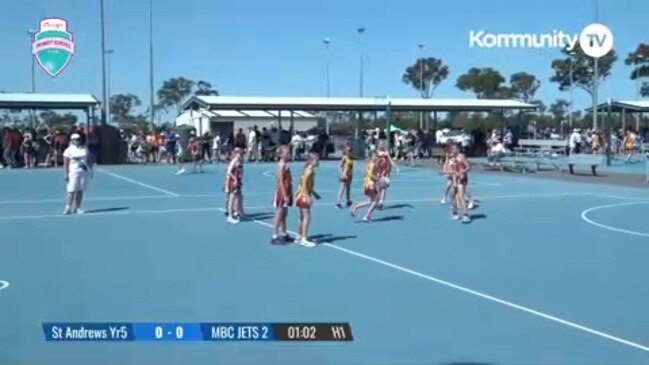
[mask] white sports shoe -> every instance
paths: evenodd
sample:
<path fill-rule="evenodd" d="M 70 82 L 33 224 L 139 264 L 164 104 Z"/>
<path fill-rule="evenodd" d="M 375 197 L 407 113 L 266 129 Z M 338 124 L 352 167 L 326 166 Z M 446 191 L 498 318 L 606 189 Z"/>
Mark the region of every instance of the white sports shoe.
<path fill-rule="evenodd" d="M 72 212 L 71 208 L 67 207 L 66 207 L 63 213 L 65 215 L 70 215 Z"/>
<path fill-rule="evenodd" d="M 179 170 L 176 172 L 176 175 L 180 175 L 185 173 L 185 169 L 184 168 Z"/>
<path fill-rule="evenodd" d="M 302 238 L 299 242 L 302 246 L 310 248 L 316 246 L 315 243 L 311 242 L 304 238 Z"/>
<path fill-rule="evenodd" d="M 234 224 L 239 223 L 239 220 L 232 217 L 228 217 L 227 220 L 228 223 Z"/>
<path fill-rule="evenodd" d="M 76 209 L 76 214 L 83 214 L 87 213 L 85 211 L 80 209 Z"/>

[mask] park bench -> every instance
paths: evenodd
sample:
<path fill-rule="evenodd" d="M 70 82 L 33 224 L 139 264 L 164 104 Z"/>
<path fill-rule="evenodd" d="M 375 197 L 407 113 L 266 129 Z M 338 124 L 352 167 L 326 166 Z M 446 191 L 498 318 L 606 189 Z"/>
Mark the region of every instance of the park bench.
<path fill-rule="evenodd" d="M 562 140 L 547 140 L 525 139 L 520 139 L 518 142 L 518 146 L 514 150 L 518 152 L 526 153 L 533 152 L 547 152 L 561 154 L 565 153 L 566 141 Z"/>
<path fill-rule="evenodd" d="M 590 166 L 593 175 L 597 175 L 596 169 L 599 165 L 603 164 L 605 159 L 605 155 L 599 154 L 571 154 L 568 158 L 568 166 L 570 174 L 574 174 L 574 166 Z"/>

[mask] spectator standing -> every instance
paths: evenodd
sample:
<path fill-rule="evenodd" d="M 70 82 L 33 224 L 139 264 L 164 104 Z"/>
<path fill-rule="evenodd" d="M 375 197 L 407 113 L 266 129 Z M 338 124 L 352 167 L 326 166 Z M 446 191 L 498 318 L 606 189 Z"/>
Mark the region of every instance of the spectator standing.
<path fill-rule="evenodd" d="M 249 128 L 249 130 L 247 142 L 247 147 L 248 145 L 246 160 L 248 162 L 252 159 L 254 158 L 257 162 L 259 161 L 258 156 L 257 149 L 258 145 L 257 140 L 257 127 L 255 124 L 254 128 Z"/>

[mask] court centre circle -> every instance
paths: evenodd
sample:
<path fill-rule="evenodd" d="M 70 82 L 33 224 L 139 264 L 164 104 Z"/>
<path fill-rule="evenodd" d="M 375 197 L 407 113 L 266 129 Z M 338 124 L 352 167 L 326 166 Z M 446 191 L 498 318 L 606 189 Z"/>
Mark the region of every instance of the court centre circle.
<path fill-rule="evenodd" d="M 608 209 L 617 207 L 630 206 L 649 204 L 649 200 L 641 200 L 643 201 L 638 201 L 619 203 L 597 206 L 584 210 L 581 214 L 581 218 L 586 222 L 597 227 L 608 230 L 625 234 L 637 236 L 642 237 L 649 237 L 649 232 L 641 232 L 624 229 L 617 227 L 600 223 L 588 217 L 589 214 L 596 211 Z"/>

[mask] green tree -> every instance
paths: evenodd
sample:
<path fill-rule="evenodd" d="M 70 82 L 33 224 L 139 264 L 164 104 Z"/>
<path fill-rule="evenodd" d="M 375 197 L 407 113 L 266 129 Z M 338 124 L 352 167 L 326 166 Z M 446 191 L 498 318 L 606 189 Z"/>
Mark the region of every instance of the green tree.
<path fill-rule="evenodd" d="M 572 74 L 573 86 L 581 89 L 585 91 L 592 97 L 595 83 L 594 70 L 594 59 L 584 53 L 578 43 L 573 51 L 563 50 L 564 58 L 553 60 L 551 64 L 554 73 L 550 78 L 551 82 L 557 83 L 560 91 L 568 91 L 570 88 L 570 71 L 572 62 Z M 618 57 L 615 50 L 611 50 L 608 54 L 600 58 L 598 62 L 598 83 L 605 81 L 611 74 L 611 70 Z"/>
<path fill-rule="evenodd" d="M 178 113 L 175 115 L 180 115 L 182 111 L 182 107 L 184 103 L 192 94 L 192 92 L 196 83 L 194 81 L 181 77 L 176 78 L 172 78 L 166 81 L 164 81 L 162 87 L 157 92 L 157 96 L 160 103 L 164 108 L 173 108 Z"/>
<path fill-rule="evenodd" d="M 649 77 L 649 44 L 642 43 L 632 52 L 628 54 L 627 58 L 625 60 L 625 65 L 629 66 L 633 66 L 630 76 L 631 81 L 640 78 L 644 78 Z M 641 97 L 645 97 L 649 96 L 649 82 L 644 81 L 639 91 Z"/>
<path fill-rule="evenodd" d="M 420 58 L 412 65 L 407 67 L 402 77 L 402 80 L 405 84 L 410 85 L 415 89 L 420 92 L 422 98 L 431 98 L 435 90 L 442 81 L 446 79 L 449 73 L 449 69 L 448 66 L 444 65 L 442 60 L 432 57 L 427 58 Z"/>
<path fill-rule="evenodd" d="M 50 110 L 40 112 L 39 116 L 42 122 L 49 127 L 64 127 L 69 128 L 75 125 L 78 121 L 77 116 L 70 113 L 63 114 L 59 114 Z"/>
<path fill-rule="evenodd" d="M 565 119 L 567 114 L 569 113 L 569 109 L 570 103 L 563 99 L 558 99 L 553 103 L 551 104 L 548 110 L 553 118 L 554 122 L 558 123 Z"/>
<path fill-rule="evenodd" d="M 141 100 L 136 95 L 130 94 L 116 94 L 110 97 L 110 110 L 114 120 L 118 123 L 122 123 L 126 122 L 133 117 L 131 113 L 135 107 L 141 106 Z"/>
<path fill-rule="evenodd" d="M 203 95 L 208 96 L 210 95 L 217 96 L 219 95 L 219 92 L 215 89 L 213 88 L 211 84 L 205 81 L 198 81 L 196 84 L 196 90 L 194 91 L 194 95 L 199 96 Z"/>
<path fill-rule="evenodd" d="M 533 100 L 536 93 L 540 87 L 541 83 L 534 75 L 523 72 L 519 72 L 514 74 L 510 76 L 510 88 L 512 92 L 513 97 L 527 103 Z"/>
<path fill-rule="evenodd" d="M 488 98 L 502 98 L 509 95 L 511 90 L 501 84 L 505 83 L 505 78 L 496 70 L 492 68 L 471 68 L 467 73 L 459 76 L 456 83 L 456 87 L 463 91 L 470 91 L 474 93 L 476 97 L 481 99 Z"/>

